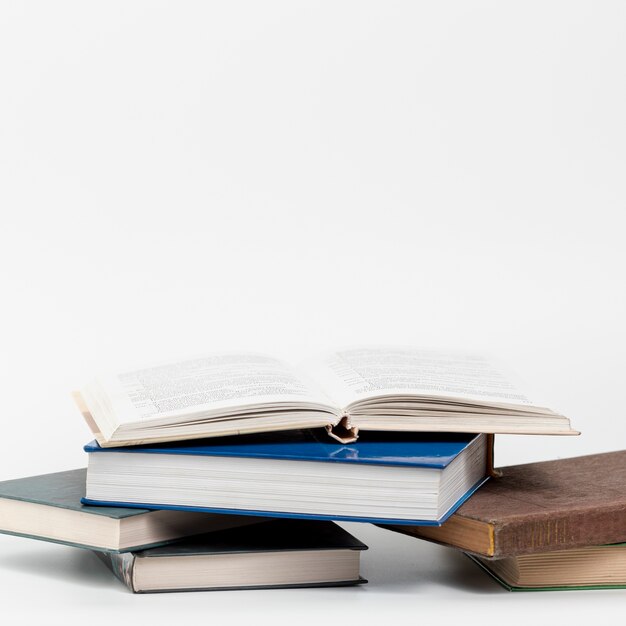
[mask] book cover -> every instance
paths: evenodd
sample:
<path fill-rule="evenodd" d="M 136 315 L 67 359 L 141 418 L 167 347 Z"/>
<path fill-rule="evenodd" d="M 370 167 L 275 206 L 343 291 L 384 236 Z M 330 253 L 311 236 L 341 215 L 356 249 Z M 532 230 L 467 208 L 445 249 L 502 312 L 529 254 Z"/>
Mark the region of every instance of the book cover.
<path fill-rule="evenodd" d="M 103 453 L 107 454 L 130 453 L 231 457 L 322 462 L 431 468 L 444 469 L 476 438 L 475 434 L 418 434 L 378 433 L 374 436 L 362 437 L 359 441 L 348 444 L 342 444 L 327 438 L 311 428 L 293 431 L 219 438 L 200 441 L 180 442 L 111 448 L 103 448 L 94 440 L 83 448 L 88 453 Z"/>
<path fill-rule="evenodd" d="M 439 528 L 424 528 L 405 526 L 385 527 L 396 531 L 448 545 L 485 557 L 495 558 L 597 545 L 618 543 L 626 539 L 626 451 L 615 452 L 513 466 L 502 468 L 500 477 L 492 479 L 471 498 L 465 502 L 449 520 Z"/>

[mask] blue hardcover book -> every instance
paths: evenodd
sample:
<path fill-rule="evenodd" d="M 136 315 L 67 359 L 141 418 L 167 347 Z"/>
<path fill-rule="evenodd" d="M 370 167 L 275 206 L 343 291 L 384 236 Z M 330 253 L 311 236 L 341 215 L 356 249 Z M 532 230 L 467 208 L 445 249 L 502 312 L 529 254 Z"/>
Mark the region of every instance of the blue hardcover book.
<path fill-rule="evenodd" d="M 311 430 L 269 435 L 242 436 L 191 442 L 119 448 L 101 448 L 95 441 L 84 447 L 89 455 L 85 504 L 136 507 L 152 509 L 171 509 L 262 516 L 420 525 L 439 525 L 487 479 L 491 466 L 491 438 L 485 435 L 449 434 L 424 435 L 389 433 L 369 433 L 350 445 L 335 443 Z"/>

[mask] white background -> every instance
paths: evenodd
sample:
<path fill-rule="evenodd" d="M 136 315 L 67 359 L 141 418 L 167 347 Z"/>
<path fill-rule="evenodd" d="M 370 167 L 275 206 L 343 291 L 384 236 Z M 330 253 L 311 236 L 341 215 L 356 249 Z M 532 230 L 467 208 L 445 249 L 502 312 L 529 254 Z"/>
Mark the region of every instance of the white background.
<path fill-rule="evenodd" d="M 85 465 L 81 447 L 90 437 L 68 394 L 98 370 L 223 349 L 260 349 L 294 360 L 329 348 L 366 343 L 473 349 L 501 356 L 526 379 L 529 387 L 571 418 L 581 437 L 499 437 L 496 460 L 500 465 L 626 448 L 624 238 L 626 187 L 626 4 L 619 2 L 418 2 L 380 1 L 108 2 L 3 2 L 0 6 L 0 154 L 1 388 L 0 480 Z M 370 585 L 355 589 L 131 596 L 90 554 L 55 545 L 0 537 L 1 623 L 174 623 L 182 621 L 344 623 L 527 623 L 531 619 L 588 623 L 598 612 L 624 608 L 624 591 L 507 594 L 458 553 L 367 526 L 349 528 L 371 546 L 362 566 Z"/>

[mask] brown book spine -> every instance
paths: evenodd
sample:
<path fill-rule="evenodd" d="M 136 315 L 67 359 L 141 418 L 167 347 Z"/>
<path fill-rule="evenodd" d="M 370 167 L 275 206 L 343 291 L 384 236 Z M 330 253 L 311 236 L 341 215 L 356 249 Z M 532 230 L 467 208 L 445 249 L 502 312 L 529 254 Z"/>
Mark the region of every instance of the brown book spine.
<path fill-rule="evenodd" d="M 559 515 L 553 513 L 523 518 L 507 523 L 494 525 L 494 558 L 548 551 L 573 549 L 579 547 L 623 542 L 626 537 L 626 508 L 621 505 L 613 507 L 604 507 L 600 509 L 584 509 L 565 512 Z"/>

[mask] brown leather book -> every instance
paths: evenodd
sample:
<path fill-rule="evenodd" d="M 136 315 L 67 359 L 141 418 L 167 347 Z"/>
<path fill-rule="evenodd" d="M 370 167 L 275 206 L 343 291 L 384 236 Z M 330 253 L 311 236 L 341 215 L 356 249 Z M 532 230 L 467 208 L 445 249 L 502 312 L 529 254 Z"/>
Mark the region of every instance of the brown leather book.
<path fill-rule="evenodd" d="M 507 467 L 503 468 L 501 477 L 491 479 L 466 502 L 441 527 L 383 526 L 389 529 L 461 549 L 485 557 L 498 558 L 626 541 L 626 451 L 608 453 Z"/>

